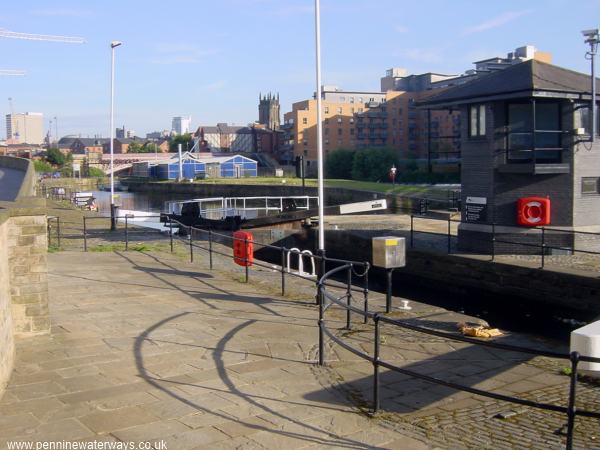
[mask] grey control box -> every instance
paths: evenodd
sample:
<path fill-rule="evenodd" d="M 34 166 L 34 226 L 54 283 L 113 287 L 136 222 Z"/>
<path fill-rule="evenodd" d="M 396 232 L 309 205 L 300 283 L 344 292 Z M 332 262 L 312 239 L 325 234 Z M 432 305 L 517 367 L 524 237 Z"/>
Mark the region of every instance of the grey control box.
<path fill-rule="evenodd" d="M 374 266 L 388 269 L 395 268 L 405 267 L 406 263 L 406 250 L 405 237 L 385 236 L 372 238 L 372 260 Z"/>

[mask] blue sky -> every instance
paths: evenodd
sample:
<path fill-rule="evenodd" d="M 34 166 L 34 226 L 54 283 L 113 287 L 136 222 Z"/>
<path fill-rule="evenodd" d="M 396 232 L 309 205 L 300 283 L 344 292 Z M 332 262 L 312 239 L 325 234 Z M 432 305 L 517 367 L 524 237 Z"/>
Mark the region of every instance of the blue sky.
<path fill-rule="evenodd" d="M 26 77 L 0 77 L 0 114 L 9 113 L 8 96 L 13 98 L 15 112 L 44 112 L 46 124 L 51 117 L 58 116 L 59 134 L 107 135 L 109 131 L 109 110 L 110 40 L 122 40 L 124 46 L 117 48 L 116 125 L 124 125 L 143 137 L 146 132 L 170 128 L 172 115 L 191 115 L 194 126 L 219 122 L 246 124 L 257 119 L 258 92 L 280 92 L 282 111 L 288 111 L 293 102 L 308 98 L 314 90 L 314 0 L 181 0 L 173 3 L 162 0 L 43 1 L 5 2 L 0 10 L 0 28 L 19 32 L 82 36 L 87 43 L 79 45 L 0 38 L 1 69 L 26 69 Z M 600 0 L 489 1 L 467 0 L 417 2 L 392 0 L 321 0 L 322 28 L 323 83 L 338 85 L 348 90 L 379 90 L 379 79 L 389 67 L 405 67 L 411 72 L 461 73 L 472 67 L 471 61 L 503 54 L 528 43 L 553 54 L 555 64 L 583 72 L 590 71 L 580 30 L 600 26 Z"/>

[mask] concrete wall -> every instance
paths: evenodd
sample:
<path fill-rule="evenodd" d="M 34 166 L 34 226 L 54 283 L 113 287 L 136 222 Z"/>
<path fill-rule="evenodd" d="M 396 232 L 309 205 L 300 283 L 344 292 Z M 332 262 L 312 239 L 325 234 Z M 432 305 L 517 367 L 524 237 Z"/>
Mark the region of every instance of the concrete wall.
<path fill-rule="evenodd" d="M 17 202 L 0 202 L 0 398 L 13 369 L 15 350 L 15 339 L 48 333 L 50 329 L 50 322 L 48 306 L 47 262 L 47 240 L 46 217 L 44 210 L 45 200 L 25 197 Z"/>
<path fill-rule="evenodd" d="M 9 257 L 8 245 L 0 245 L 0 397 L 1 397 L 14 366 L 15 350 L 13 331 L 13 325 L 11 307 L 10 286 L 9 282 L 10 278 L 10 274 L 8 261 Z M 7 243 L 9 223 L 8 214 L 4 213 L 0 215 L 0 243 Z"/>
<path fill-rule="evenodd" d="M 441 254 L 420 250 L 407 249 L 407 267 L 394 270 L 394 286 L 420 287 L 437 290 L 441 293 L 454 293 L 489 302 L 512 302 L 534 305 L 545 311 L 551 310 L 555 312 L 564 311 L 583 320 L 593 321 L 600 319 L 600 302 L 597 297 L 600 290 L 600 278 L 583 274 L 558 272 L 525 267 L 516 265 L 491 262 L 487 256 L 483 258 Z M 326 230 L 326 248 L 328 257 L 372 262 L 372 237 L 386 235 L 402 236 L 402 233 L 371 230 L 336 231 Z M 256 239 L 261 242 L 316 251 L 316 229 L 293 234 L 285 234 L 278 237 L 274 234 L 257 233 Z M 262 249 L 254 253 L 257 258 L 264 258 L 278 264 L 279 253 Z M 384 279 L 384 269 L 373 268 L 372 279 Z M 407 236 L 407 247 L 410 242 Z"/>
<path fill-rule="evenodd" d="M 23 178 L 21 182 L 21 188 L 18 193 L 16 199 L 35 195 L 35 190 L 36 176 L 33 164 L 29 159 L 5 156 L 0 156 L 0 167 L 18 170 L 23 172 Z"/>

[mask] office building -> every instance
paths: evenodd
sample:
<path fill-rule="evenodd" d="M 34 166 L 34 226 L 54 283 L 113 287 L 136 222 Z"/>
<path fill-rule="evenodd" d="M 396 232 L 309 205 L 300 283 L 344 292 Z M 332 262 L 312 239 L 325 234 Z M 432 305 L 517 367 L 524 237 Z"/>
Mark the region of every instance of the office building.
<path fill-rule="evenodd" d="M 28 113 L 6 114 L 6 131 L 8 143 L 13 144 L 23 144 L 23 143 L 39 145 L 43 144 L 45 136 L 44 134 L 43 113 L 26 112 Z"/>
<path fill-rule="evenodd" d="M 179 116 L 177 117 L 173 117 L 172 122 L 172 134 L 178 135 L 190 133 L 191 127 L 191 116 L 185 117 Z"/>

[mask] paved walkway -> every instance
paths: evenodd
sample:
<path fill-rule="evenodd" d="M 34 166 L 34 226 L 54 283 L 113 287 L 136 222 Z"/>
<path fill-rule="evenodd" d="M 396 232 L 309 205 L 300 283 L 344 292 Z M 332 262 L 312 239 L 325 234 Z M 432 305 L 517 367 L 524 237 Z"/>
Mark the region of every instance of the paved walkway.
<path fill-rule="evenodd" d="M 49 255 L 52 326 L 52 335 L 19 341 L 16 370 L 0 405 L 0 448 L 6 448 L 11 441 L 151 441 L 158 449 L 165 440 L 168 449 L 208 448 L 281 449 L 308 448 L 428 448 L 419 441 L 379 425 L 360 412 L 339 392 L 321 381 L 311 359 L 317 342 L 316 313 L 312 298 L 280 298 L 275 294 L 277 287 L 246 285 L 225 272 L 203 270 L 168 255 L 155 256 L 141 253 L 95 253 L 66 252 Z"/>

